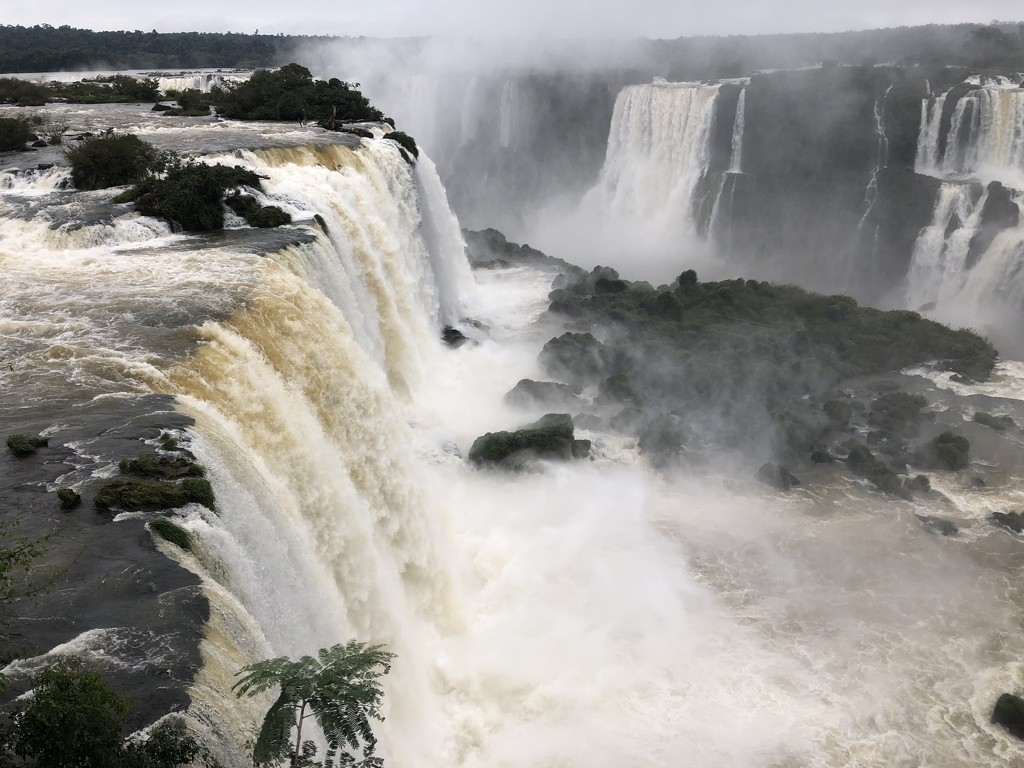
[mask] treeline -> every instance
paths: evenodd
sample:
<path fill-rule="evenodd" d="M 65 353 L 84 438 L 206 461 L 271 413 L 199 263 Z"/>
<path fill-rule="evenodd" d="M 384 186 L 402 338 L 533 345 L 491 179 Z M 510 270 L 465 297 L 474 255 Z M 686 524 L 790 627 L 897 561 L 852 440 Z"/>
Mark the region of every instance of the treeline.
<path fill-rule="evenodd" d="M 986 24 L 934 25 L 836 33 L 814 33 L 716 37 L 694 37 L 645 41 L 618 66 L 654 67 L 672 79 L 713 78 L 748 75 L 758 69 L 791 68 L 828 61 L 846 64 L 894 63 L 904 65 L 943 66 L 951 65 L 1002 71 L 1024 71 L 1024 22 Z M 113 31 L 98 32 L 66 26 L 39 25 L 31 27 L 0 25 L 0 73 L 10 73 L 112 69 L 249 68 L 278 66 L 294 59 L 300 45 L 332 39 L 321 36 L 295 36 L 228 33 Z M 391 40 L 388 45 L 397 55 L 404 51 L 414 52 L 426 41 L 422 37 Z M 582 58 L 594 44 L 581 42 L 564 45 L 563 55 L 572 59 L 576 50 Z M 379 43 L 367 38 L 337 38 L 338 45 L 357 47 L 366 43 Z"/>
<path fill-rule="evenodd" d="M 9 73 L 68 71 L 91 69 L 171 69 L 205 67 L 218 68 L 249 68 L 275 66 L 288 62 L 289 54 L 303 38 L 252 34 L 224 33 L 164 33 L 136 31 L 94 31 L 64 26 L 39 25 L 31 27 L 1 25 L 0 30 L 0 72 Z"/>

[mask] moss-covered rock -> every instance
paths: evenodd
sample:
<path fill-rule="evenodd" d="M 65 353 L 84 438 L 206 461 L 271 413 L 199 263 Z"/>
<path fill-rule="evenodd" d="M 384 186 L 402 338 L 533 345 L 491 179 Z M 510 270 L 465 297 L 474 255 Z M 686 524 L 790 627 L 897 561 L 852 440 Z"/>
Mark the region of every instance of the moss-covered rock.
<path fill-rule="evenodd" d="M 564 379 L 570 383 L 584 386 L 604 378 L 605 364 L 602 343 L 589 333 L 573 333 L 569 332 L 547 342 L 542 349 L 539 359 L 543 367 L 554 376 Z"/>
<path fill-rule="evenodd" d="M 1003 431 L 1015 428 L 1016 424 L 1012 418 L 1008 416 L 995 416 L 986 412 L 978 411 L 973 415 L 973 421 L 997 431 Z"/>
<path fill-rule="evenodd" d="M 1002 527 L 1017 533 L 1024 533 L 1024 515 L 1016 511 L 1012 511 L 1007 513 L 994 512 L 987 519 L 993 525 Z"/>
<path fill-rule="evenodd" d="M 160 454 L 152 452 L 145 452 L 137 457 L 122 459 L 119 465 L 119 469 L 122 474 L 147 478 L 170 479 L 185 477 L 202 477 L 206 474 L 202 466 L 185 456 Z"/>
<path fill-rule="evenodd" d="M 35 454 L 39 448 L 48 446 L 48 439 L 39 436 L 22 433 L 15 433 L 8 436 L 6 440 L 6 445 L 11 454 L 18 458 L 26 458 Z"/>
<path fill-rule="evenodd" d="M 384 138 L 396 142 L 412 159 L 418 159 L 419 151 L 414 139 L 404 132 L 395 130 L 387 134 Z"/>
<path fill-rule="evenodd" d="M 756 476 L 759 481 L 776 489 L 786 491 L 790 490 L 801 485 L 801 481 L 786 468 L 782 466 L 772 463 L 765 463 L 758 470 Z"/>
<path fill-rule="evenodd" d="M 57 494 L 61 509 L 64 511 L 69 511 L 80 506 L 82 502 L 82 496 L 72 489 L 67 487 L 62 487 L 57 490 Z"/>
<path fill-rule="evenodd" d="M 534 459 L 569 461 L 582 451 L 582 446 L 574 446 L 574 428 L 571 416 L 567 414 L 547 414 L 536 422 L 524 426 L 512 432 L 507 431 L 488 433 L 478 438 L 471 447 L 468 458 L 476 466 L 499 466 L 507 468 L 520 468 Z"/>
<path fill-rule="evenodd" d="M 958 526 L 950 520 L 936 516 L 916 515 L 917 518 L 926 529 L 935 533 L 948 537 L 956 536 L 959 532 Z"/>
<path fill-rule="evenodd" d="M 847 466 L 855 474 L 868 480 L 877 488 L 885 493 L 896 496 L 905 497 L 909 495 L 909 491 L 904 486 L 897 474 L 875 457 L 869 448 L 862 444 L 855 444 L 851 448 L 846 459 Z"/>
<path fill-rule="evenodd" d="M 956 471 L 966 468 L 970 462 L 970 444 L 967 439 L 950 431 L 946 431 L 935 438 L 918 451 L 915 458 L 923 466 Z"/>
<path fill-rule="evenodd" d="M 260 206 L 253 196 L 236 191 L 224 199 L 225 204 L 238 215 L 245 219 L 248 224 L 255 228 L 273 228 L 293 222 L 291 216 L 280 208 L 275 206 Z"/>
<path fill-rule="evenodd" d="M 115 507 L 129 511 L 151 511 L 177 508 L 189 503 L 201 504 L 211 509 L 215 507 L 212 488 L 206 479 L 191 477 L 176 483 L 168 480 L 118 478 L 105 481 L 97 490 L 94 501 L 98 509 L 104 511 Z"/>
<path fill-rule="evenodd" d="M 151 521 L 148 526 L 152 533 L 186 551 L 192 551 L 193 545 L 193 538 L 191 533 L 169 519 L 162 517 L 158 517 Z"/>

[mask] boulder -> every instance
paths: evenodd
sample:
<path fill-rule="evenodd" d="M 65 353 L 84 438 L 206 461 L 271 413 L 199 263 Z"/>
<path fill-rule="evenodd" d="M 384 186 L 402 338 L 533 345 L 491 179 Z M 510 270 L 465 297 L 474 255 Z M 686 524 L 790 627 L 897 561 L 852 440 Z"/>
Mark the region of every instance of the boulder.
<path fill-rule="evenodd" d="M 779 490 L 786 491 L 790 490 L 801 485 L 801 481 L 786 468 L 772 463 L 765 463 L 758 469 L 756 477 L 759 481 Z"/>
<path fill-rule="evenodd" d="M 1015 511 L 1006 513 L 995 512 L 987 518 L 990 523 L 997 526 L 1003 527 L 1016 533 L 1024 533 L 1024 515 Z"/>
<path fill-rule="evenodd" d="M 9 451 L 17 458 L 24 458 L 34 455 L 39 448 L 48 447 L 48 440 L 42 437 L 21 433 L 16 433 L 9 436 L 6 441 L 6 445 Z"/>
<path fill-rule="evenodd" d="M 555 382 L 540 382 L 528 379 L 522 379 L 504 397 L 505 402 L 513 406 L 523 408 L 530 408 L 540 406 L 562 409 L 568 409 L 580 406 L 584 402 L 571 389 L 568 385 Z"/>
<path fill-rule="evenodd" d="M 472 341 L 460 331 L 451 326 L 445 326 L 442 332 L 442 339 L 445 344 L 453 348 L 458 348 Z"/>
<path fill-rule="evenodd" d="M 973 421 L 997 431 L 1004 431 L 1016 427 L 1014 420 L 1008 416 L 995 416 L 986 412 L 978 411 L 973 415 Z"/>
<path fill-rule="evenodd" d="M 1003 693 L 996 702 L 991 718 L 992 723 L 1000 725 L 1008 730 L 1012 735 L 1024 740 L 1024 699 L 1009 693 Z"/>
<path fill-rule="evenodd" d="M 917 451 L 916 460 L 921 466 L 955 471 L 966 468 L 970 462 L 970 444 L 967 439 L 952 432 L 947 431 L 941 434 Z"/>
<path fill-rule="evenodd" d="M 553 414 L 544 416 L 536 422 L 523 426 L 512 432 L 506 431 L 487 433 L 474 441 L 469 453 L 469 461 L 478 466 L 492 466 L 510 469 L 521 469 L 535 460 L 555 460 L 566 461 L 589 454 L 589 441 L 574 441 L 574 426 L 570 414 Z"/>
<path fill-rule="evenodd" d="M 959 531 L 958 525 L 942 517 L 922 515 L 915 515 L 917 518 L 926 529 L 932 532 L 949 537 L 957 535 Z"/>

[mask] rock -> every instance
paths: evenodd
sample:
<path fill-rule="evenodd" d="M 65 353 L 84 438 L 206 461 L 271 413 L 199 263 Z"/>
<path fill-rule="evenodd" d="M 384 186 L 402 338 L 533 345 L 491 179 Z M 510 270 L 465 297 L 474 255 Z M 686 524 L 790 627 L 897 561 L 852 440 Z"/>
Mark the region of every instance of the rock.
<path fill-rule="evenodd" d="M 81 505 L 82 501 L 81 495 L 72 489 L 66 487 L 62 487 L 57 490 L 57 494 L 62 511 L 69 511 L 76 508 Z"/>
<path fill-rule="evenodd" d="M 1000 696 L 995 705 L 991 718 L 991 722 L 1002 726 L 1017 738 L 1024 739 L 1024 699 L 1008 693 L 1004 693 Z"/>
<path fill-rule="evenodd" d="M 809 457 L 812 462 L 818 464 L 831 463 L 836 461 L 836 457 L 824 446 L 817 446 L 811 449 Z"/>
<path fill-rule="evenodd" d="M 48 446 L 48 440 L 42 437 L 20 433 L 16 433 L 9 436 L 6 441 L 7 449 L 17 458 L 24 458 L 34 455 L 39 448 Z"/>
<path fill-rule="evenodd" d="M 167 112 L 173 109 L 170 105 L 159 103 L 155 103 L 151 109 L 151 111 L 156 112 Z"/>
<path fill-rule="evenodd" d="M 601 380 L 605 365 L 602 343 L 589 333 L 573 333 L 569 332 L 548 341 L 544 346 L 539 356 L 540 363 L 552 375 L 577 384 L 583 385 Z"/>
<path fill-rule="evenodd" d="M 949 537 L 957 535 L 959 531 L 958 526 L 951 521 L 940 517 L 921 515 L 915 515 L 925 528 L 940 535 Z"/>
<path fill-rule="evenodd" d="M 849 401 L 838 400 L 828 400 L 822 406 L 822 408 L 828 418 L 833 429 L 846 429 L 853 414 L 853 409 Z"/>
<path fill-rule="evenodd" d="M 366 129 L 353 126 L 347 126 L 339 130 L 340 132 L 352 134 L 362 138 L 370 139 L 374 138 L 374 134 L 370 131 Z"/>
<path fill-rule="evenodd" d="M 1008 513 L 1002 513 L 996 512 L 992 514 L 987 518 L 990 524 L 1003 527 L 1016 533 L 1024 533 L 1024 517 L 1019 512 L 1013 511 Z"/>
<path fill-rule="evenodd" d="M 442 332 L 442 339 L 445 344 L 453 348 L 458 348 L 472 341 L 460 331 L 451 326 L 445 326 Z"/>
<path fill-rule="evenodd" d="M 770 486 L 780 490 L 787 491 L 793 488 L 801 485 L 801 481 L 786 468 L 772 463 L 766 463 L 758 469 L 756 477 L 760 481 Z"/>
<path fill-rule="evenodd" d="M 39 139 L 30 144 L 31 147 L 36 148 L 44 148 L 48 146 L 45 140 Z"/>
<path fill-rule="evenodd" d="M 931 491 L 930 479 L 925 475 L 918 475 L 906 482 L 906 486 L 911 492 L 926 493 Z"/>
<path fill-rule="evenodd" d="M 602 418 L 596 415 L 587 413 L 581 413 L 574 416 L 574 422 L 576 426 L 583 429 L 592 430 L 603 428 L 604 422 Z"/>
<path fill-rule="evenodd" d="M 152 452 L 146 452 L 133 459 L 126 458 L 121 460 L 119 464 L 119 469 L 122 474 L 154 479 L 173 479 L 185 477 L 203 477 L 205 473 L 202 467 L 186 456 L 178 455 L 163 455 Z"/>
<path fill-rule="evenodd" d="M 162 510 L 176 508 L 189 503 L 200 504 L 214 510 L 214 496 L 209 482 L 205 478 L 189 477 L 177 482 L 166 480 L 117 478 L 104 482 L 97 490 L 94 501 L 97 510 L 106 511 L 114 507 L 130 511 Z"/>
<path fill-rule="evenodd" d="M 869 448 L 861 444 L 856 444 L 851 447 L 846 460 L 847 465 L 854 474 L 866 478 L 877 488 L 885 493 L 906 498 L 909 497 L 909 492 L 894 471 L 875 457 Z"/>
<path fill-rule="evenodd" d="M 536 422 L 521 427 L 513 432 L 507 431 L 488 433 L 476 439 L 469 452 L 469 461 L 478 466 L 495 466 L 519 470 L 534 459 L 569 461 L 583 451 L 583 443 L 587 443 L 587 454 L 589 450 L 589 441 L 574 441 L 574 425 L 570 415 L 553 413 L 544 416 Z"/>
<path fill-rule="evenodd" d="M 617 374 L 608 378 L 600 384 L 597 401 L 599 404 L 616 403 L 623 403 L 636 400 L 636 394 L 630 382 L 629 377 L 625 374 Z"/>
<path fill-rule="evenodd" d="M 919 450 L 916 455 L 916 462 L 922 466 L 933 468 L 946 469 L 954 471 L 966 468 L 970 462 L 970 444 L 967 439 L 952 432 L 948 431 L 941 434 Z"/>
<path fill-rule="evenodd" d="M 555 382 L 540 382 L 528 379 L 522 379 L 504 397 L 504 401 L 510 405 L 522 408 L 528 408 L 543 406 L 560 409 L 568 409 L 580 406 L 584 402 L 571 389 L 568 385 Z"/>
<path fill-rule="evenodd" d="M 978 423 L 997 431 L 1003 431 L 1014 428 L 1016 425 L 1013 419 L 1008 416 L 995 416 L 986 412 L 978 411 L 973 415 L 973 420 Z"/>
<path fill-rule="evenodd" d="M 572 452 L 573 458 L 580 459 L 589 458 L 592 443 L 590 440 L 584 439 L 574 439 L 572 445 Z"/>
<path fill-rule="evenodd" d="M 1011 191 L 996 180 L 988 184 L 988 195 L 981 212 L 981 224 L 970 242 L 965 268 L 969 269 L 974 266 L 991 245 L 1000 232 L 1018 227 L 1020 213 Z"/>
<path fill-rule="evenodd" d="M 984 479 L 978 476 L 971 477 L 971 483 L 972 487 L 981 488 L 986 487 L 986 483 Z"/>

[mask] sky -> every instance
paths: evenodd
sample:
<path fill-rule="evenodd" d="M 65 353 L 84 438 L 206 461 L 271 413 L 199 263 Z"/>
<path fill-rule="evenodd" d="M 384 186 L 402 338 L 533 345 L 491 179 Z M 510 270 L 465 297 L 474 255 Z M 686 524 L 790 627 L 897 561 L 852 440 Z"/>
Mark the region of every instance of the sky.
<path fill-rule="evenodd" d="M 746 34 L 786 32 L 836 31 L 934 23 L 987 22 L 994 20 L 1024 20 L 1024 4 L 1019 0 L 935 0 L 908 2 L 897 0 L 680 0 L 634 0 L 614 2 L 595 0 L 316 0 L 294 5 L 276 0 L 179 0 L 174 3 L 128 3 L 123 0 L 47 0 L 4 0 L 0 23 L 68 25 L 93 29 L 244 32 L 384 36 L 437 35 L 492 35 L 520 37 L 649 37 L 670 38 L 693 35 Z"/>

